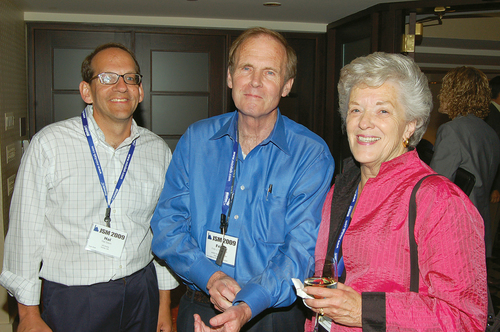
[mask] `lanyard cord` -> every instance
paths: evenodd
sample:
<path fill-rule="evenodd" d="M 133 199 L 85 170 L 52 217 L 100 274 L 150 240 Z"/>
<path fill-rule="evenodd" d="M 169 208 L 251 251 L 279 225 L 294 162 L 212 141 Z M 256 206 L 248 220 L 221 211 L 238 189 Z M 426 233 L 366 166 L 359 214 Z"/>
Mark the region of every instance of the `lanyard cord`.
<path fill-rule="evenodd" d="M 228 226 L 229 218 L 231 211 L 234 198 L 234 187 L 236 170 L 238 154 L 238 149 L 237 132 L 234 140 L 232 156 L 227 178 L 225 188 L 222 206 L 222 210 L 220 224 L 220 228 L 222 235 L 222 241 L 219 252 L 216 259 L 216 265 L 221 266 L 223 262 L 227 249 L 224 243 L 225 235 L 227 231 Z"/>
<path fill-rule="evenodd" d="M 236 169 L 238 156 L 238 142 L 236 138 L 233 144 L 233 150 L 232 154 L 231 161 L 226 182 L 223 201 L 220 226 L 221 232 L 224 236 L 227 231 L 228 224 L 234 198 L 234 189 Z"/>
<path fill-rule="evenodd" d="M 84 110 L 81 114 L 83 128 L 87 139 L 94 163 L 99 179 L 101 186 L 107 205 L 106 213 L 104 220 L 106 224 L 106 227 L 110 227 L 111 217 L 110 219 L 111 205 L 116 197 L 121 186 L 123 182 L 129 167 L 131 159 L 135 149 L 136 143 L 136 139 L 134 139 L 131 145 L 126 159 L 124 164 L 118 181 L 116 185 L 112 196 L 110 201 L 108 201 L 108 194 L 106 185 L 102 169 L 97 153 L 88 125 L 88 121 Z"/>
<path fill-rule="evenodd" d="M 344 268 L 344 261 L 342 256 L 339 261 L 338 257 L 340 252 L 340 248 L 343 240 L 344 235 L 348 228 L 351 220 L 351 216 L 358 197 L 358 187 L 355 192 L 352 200 L 349 206 L 349 208 L 345 219 L 344 224 L 336 244 L 334 252 L 334 258 L 337 263 L 338 261 L 338 276 L 341 276 L 343 272 Z"/>

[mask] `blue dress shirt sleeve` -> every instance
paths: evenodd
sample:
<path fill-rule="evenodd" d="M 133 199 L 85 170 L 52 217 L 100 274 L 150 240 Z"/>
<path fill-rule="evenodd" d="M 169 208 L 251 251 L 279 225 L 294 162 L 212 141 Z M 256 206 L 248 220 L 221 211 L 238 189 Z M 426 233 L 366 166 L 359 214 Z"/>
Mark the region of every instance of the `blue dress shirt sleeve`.
<path fill-rule="evenodd" d="M 164 259 L 187 285 L 207 292 L 206 285 L 210 276 L 218 270 L 216 265 L 211 262 L 200 248 L 196 240 L 191 234 L 192 219 L 190 197 L 189 169 L 187 163 L 190 159 L 188 139 L 190 133 L 186 132 L 181 138 L 176 147 L 171 163 L 167 172 L 164 189 L 161 194 L 154 214 L 151 221 L 151 225 L 153 232 L 152 250 L 159 258 Z M 191 271 L 195 272 L 192 276 Z"/>
<path fill-rule="evenodd" d="M 292 186 L 293 191 L 289 193 L 286 211 L 283 222 L 295 226 L 286 234 L 284 243 L 278 247 L 277 251 L 261 274 L 254 276 L 242 289 L 236 296 L 234 303 L 241 302 L 247 303 L 252 311 L 252 318 L 269 307 L 283 307 L 291 305 L 296 299 L 295 289 L 291 282 L 291 278 L 297 278 L 303 280 L 314 273 L 314 253 L 321 216 L 321 209 L 331 184 L 334 163 L 329 151 L 325 151 L 312 160 L 307 160 L 311 163 L 304 168 L 302 174 L 298 174 Z"/>

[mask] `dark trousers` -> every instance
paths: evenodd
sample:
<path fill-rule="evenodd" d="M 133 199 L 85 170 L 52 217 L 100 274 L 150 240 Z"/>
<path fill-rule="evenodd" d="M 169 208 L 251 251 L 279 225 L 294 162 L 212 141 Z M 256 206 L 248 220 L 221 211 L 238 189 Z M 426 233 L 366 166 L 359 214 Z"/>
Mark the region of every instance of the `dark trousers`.
<path fill-rule="evenodd" d="M 156 332 L 159 304 L 159 294 L 157 277 L 154 265 L 150 263 L 147 267 L 127 277 L 117 280 L 85 286 L 68 286 L 44 280 L 42 294 L 42 318 L 54 332 Z"/>
<path fill-rule="evenodd" d="M 292 305 L 288 307 L 275 309 L 271 308 L 267 309 L 244 325 L 241 331 L 248 332 L 303 332 L 305 320 L 305 307 L 300 298 Z M 193 298 L 189 298 L 186 294 L 182 296 L 180 303 L 177 320 L 177 328 L 178 332 L 183 332 L 194 331 L 194 313 L 199 314 L 204 323 L 210 327 L 209 320 L 222 312 L 216 310 L 212 304 L 198 302 Z"/>

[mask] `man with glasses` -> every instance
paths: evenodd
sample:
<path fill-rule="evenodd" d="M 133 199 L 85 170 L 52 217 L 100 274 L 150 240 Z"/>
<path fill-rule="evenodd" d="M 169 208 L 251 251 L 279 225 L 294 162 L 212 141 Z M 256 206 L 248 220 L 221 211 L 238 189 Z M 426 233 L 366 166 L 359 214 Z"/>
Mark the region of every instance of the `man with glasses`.
<path fill-rule="evenodd" d="M 81 97 L 88 105 L 80 116 L 49 125 L 35 135 L 22 160 L 17 177 L 11 205 L 9 230 L 6 239 L 3 271 L 0 277 L 0 283 L 17 299 L 20 319 L 18 331 L 36 330 L 41 331 L 170 331 L 172 327 L 170 311 L 170 292 L 178 283 L 168 270 L 154 262 L 151 250 L 152 235 L 149 223 L 163 186 L 165 174 L 171 158 L 171 151 L 163 140 L 148 130 L 137 126 L 132 116 L 144 96 L 139 66 L 133 54 L 122 45 L 110 43 L 100 46 L 82 62 Z M 38 309 L 41 293 L 42 313 Z"/>

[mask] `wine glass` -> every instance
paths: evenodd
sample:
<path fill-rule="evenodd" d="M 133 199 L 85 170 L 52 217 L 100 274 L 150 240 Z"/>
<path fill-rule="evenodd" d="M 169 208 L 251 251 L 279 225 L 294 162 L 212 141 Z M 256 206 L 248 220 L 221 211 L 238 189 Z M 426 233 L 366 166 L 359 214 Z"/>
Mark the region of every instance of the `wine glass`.
<path fill-rule="evenodd" d="M 313 277 L 308 278 L 304 280 L 304 285 L 307 286 L 318 287 L 333 288 L 337 288 L 338 277 L 337 262 L 333 257 L 328 256 L 323 259 L 317 259 L 315 262 L 315 272 Z M 316 314 L 314 332 L 318 332 L 319 322 L 319 315 L 317 312 Z"/>

